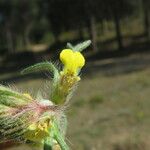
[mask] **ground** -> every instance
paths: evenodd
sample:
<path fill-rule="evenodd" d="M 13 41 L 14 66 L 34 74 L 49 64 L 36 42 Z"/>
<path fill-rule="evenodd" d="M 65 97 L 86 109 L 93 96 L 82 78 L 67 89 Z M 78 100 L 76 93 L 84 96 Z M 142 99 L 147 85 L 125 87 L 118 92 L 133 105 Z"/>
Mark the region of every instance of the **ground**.
<path fill-rule="evenodd" d="M 67 141 L 70 146 L 72 150 L 142 150 L 146 150 L 150 149 L 150 128 L 149 130 L 150 122 L 150 78 L 150 56 L 146 53 L 141 54 L 133 54 L 130 56 L 120 58 L 100 60 L 88 62 L 86 67 L 83 71 L 81 77 L 82 79 L 78 86 L 77 90 L 74 95 L 70 102 L 70 104 L 65 113 L 68 115 L 68 124 Z M 33 79 L 34 78 L 12 83 L 15 87 L 27 91 L 31 91 L 31 93 L 36 93 L 39 89 L 43 91 L 43 87 L 47 80 L 39 78 Z"/>

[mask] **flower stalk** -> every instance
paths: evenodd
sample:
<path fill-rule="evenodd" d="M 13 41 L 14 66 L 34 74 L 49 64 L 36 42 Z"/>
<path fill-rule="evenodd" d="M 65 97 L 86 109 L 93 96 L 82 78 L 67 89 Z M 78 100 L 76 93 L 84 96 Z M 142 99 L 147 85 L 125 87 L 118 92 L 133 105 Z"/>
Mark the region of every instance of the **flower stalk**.
<path fill-rule="evenodd" d="M 13 141 L 18 142 L 22 142 L 38 144 L 43 145 L 43 149 L 46 150 L 54 149 L 55 146 L 61 150 L 69 150 L 69 148 L 65 141 L 65 134 L 67 126 L 67 122 L 66 117 L 64 113 L 65 107 L 71 97 L 75 87 L 80 80 L 80 76 L 79 75 L 82 68 L 85 64 L 85 59 L 81 52 L 84 49 L 89 46 L 91 42 L 89 40 L 74 46 L 69 43 L 67 45 L 69 49 L 65 49 L 61 51 L 60 56 L 60 61 L 62 62 L 63 66 L 62 70 L 57 69 L 57 66 L 50 62 L 44 62 L 36 64 L 25 69 L 20 73 L 25 74 L 35 72 L 44 71 L 48 71 L 53 73 L 53 77 L 52 81 L 51 92 L 48 92 L 48 99 L 44 98 L 33 98 L 30 94 L 26 93 L 17 92 L 7 87 L 0 85 L 0 142 Z"/>

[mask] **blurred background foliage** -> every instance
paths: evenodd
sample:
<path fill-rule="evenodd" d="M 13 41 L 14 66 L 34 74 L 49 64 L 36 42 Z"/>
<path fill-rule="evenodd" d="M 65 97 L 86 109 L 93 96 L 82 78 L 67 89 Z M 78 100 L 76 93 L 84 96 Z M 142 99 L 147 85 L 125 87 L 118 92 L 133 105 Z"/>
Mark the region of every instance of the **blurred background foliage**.
<path fill-rule="evenodd" d="M 72 104 L 67 111 L 69 117 L 68 138 L 71 149 L 86 150 L 146 150 L 150 149 L 149 137 L 150 115 L 150 91 L 150 83 L 149 79 L 150 71 L 150 8 L 150 0 L 57 0 L 0 0 L 0 83 L 7 85 L 13 83 L 20 89 L 29 91 L 36 94 L 40 88 L 44 94 L 43 87 L 50 73 L 38 74 L 20 76 L 19 71 L 25 67 L 44 60 L 49 60 L 56 61 L 59 51 L 66 46 L 67 41 L 73 44 L 89 39 L 92 39 L 92 45 L 88 50 L 84 52 L 87 62 L 85 69 L 83 69 L 82 81 L 76 94 L 71 102 Z"/>
<path fill-rule="evenodd" d="M 31 49 L 33 45 L 38 44 L 48 44 L 49 47 L 56 43 L 65 42 L 68 40 L 72 40 L 76 41 L 86 39 L 84 38 L 89 38 L 93 40 L 93 50 L 104 50 L 97 44 L 100 42 L 113 39 L 118 43 L 116 48 L 121 50 L 124 48 L 124 44 L 123 39 L 127 36 L 139 35 L 144 34 L 148 41 L 150 35 L 149 22 L 149 8 L 150 4 L 149 0 L 108 0 L 75 0 L 25 0 L 0 0 L 0 27 L 1 31 L 0 33 L 1 37 L 0 44 L 1 53 L 11 53 L 23 50 Z"/>

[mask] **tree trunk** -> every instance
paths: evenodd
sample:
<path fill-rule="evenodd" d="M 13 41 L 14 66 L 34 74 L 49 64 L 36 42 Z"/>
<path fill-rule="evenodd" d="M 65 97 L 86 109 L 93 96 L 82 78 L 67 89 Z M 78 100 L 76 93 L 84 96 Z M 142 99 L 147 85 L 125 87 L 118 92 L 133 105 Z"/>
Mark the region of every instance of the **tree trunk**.
<path fill-rule="evenodd" d="M 97 44 L 97 34 L 96 25 L 96 21 L 94 16 L 91 16 L 90 19 L 90 30 L 92 42 L 94 52 L 95 51 L 99 50 L 98 49 Z"/>
<path fill-rule="evenodd" d="M 100 34 L 103 35 L 104 35 L 104 23 L 103 19 L 100 23 Z"/>
<path fill-rule="evenodd" d="M 6 36 L 8 49 L 9 52 L 12 53 L 14 52 L 14 46 L 12 34 L 9 28 L 7 28 L 6 31 Z"/>
<path fill-rule="evenodd" d="M 25 32 L 23 36 L 24 44 L 25 48 L 28 49 L 30 45 L 30 43 L 29 36 L 27 32 Z"/>
<path fill-rule="evenodd" d="M 146 4 L 147 1 L 146 0 L 142 0 L 143 6 L 144 20 L 144 25 L 145 35 L 149 41 L 150 39 L 150 19 L 149 16 L 150 18 L 149 11 L 149 7 L 147 3 Z"/>
<path fill-rule="evenodd" d="M 119 17 L 116 11 L 114 10 L 113 14 L 114 20 L 115 29 L 116 33 L 116 37 L 118 44 L 118 50 L 122 50 L 123 48 L 123 44 L 121 32 L 120 21 Z"/>
<path fill-rule="evenodd" d="M 12 53 L 14 52 L 14 44 L 11 30 L 10 29 L 9 25 L 6 25 L 6 37 L 8 50 L 11 54 Z"/>
<path fill-rule="evenodd" d="M 60 33 L 58 33 L 54 31 L 53 30 L 53 35 L 55 43 L 59 44 L 60 43 L 59 34 Z"/>
<path fill-rule="evenodd" d="M 84 39 L 83 26 L 80 24 L 78 28 L 78 30 L 79 40 L 83 40 Z"/>
<path fill-rule="evenodd" d="M 24 34 L 23 35 L 24 43 L 27 50 L 31 44 L 29 36 L 30 34 L 30 32 L 32 28 L 32 21 L 31 23 L 26 25 Z"/>

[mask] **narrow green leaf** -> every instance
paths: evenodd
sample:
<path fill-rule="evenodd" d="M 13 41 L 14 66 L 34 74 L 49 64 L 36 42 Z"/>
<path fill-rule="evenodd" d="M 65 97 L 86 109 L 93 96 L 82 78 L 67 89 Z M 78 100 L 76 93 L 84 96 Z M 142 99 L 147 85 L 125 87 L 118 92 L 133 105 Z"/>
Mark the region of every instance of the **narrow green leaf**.
<path fill-rule="evenodd" d="M 74 49 L 73 45 L 71 43 L 67 43 L 67 48 L 72 49 Z"/>
<path fill-rule="evenodd" d="M 43 63 L 39 63 L 32 66 L 28 67 L 21 71 L 21 74 L 27 74 L 35 72 L 48 71 L 52 72 L 54 75 L 54 81 L 56 81 L 56 80 L 59 76 L 59 71 L 58 70 L 53 63 L 49 62 L 41 62 Z"/>
<path fill-rule="evenodd" d="M 70 43 L 67 43 L 67 48 L 71 49 L 75 51 L 79 51 L 80 52 L 87 48 L 89 45 L 90 47 L 91 41 L 92 40 L 88 40 L 86 41 L 85 41 L 74 46 Z"/>
<path fill-rule="evenodd" d="M 81 43 L 80 43 L 73 47 L 74 52 L 75 51 L 79 51 L 80 52 L 87 48 L 89 45 L 90 47 L 91 41 L 92 40 L 89 40 L 85 41 Z"/>

